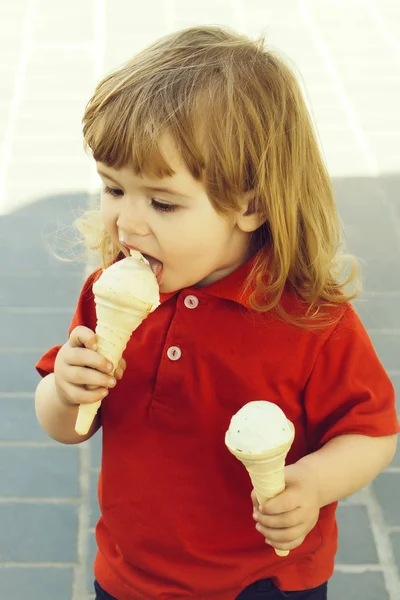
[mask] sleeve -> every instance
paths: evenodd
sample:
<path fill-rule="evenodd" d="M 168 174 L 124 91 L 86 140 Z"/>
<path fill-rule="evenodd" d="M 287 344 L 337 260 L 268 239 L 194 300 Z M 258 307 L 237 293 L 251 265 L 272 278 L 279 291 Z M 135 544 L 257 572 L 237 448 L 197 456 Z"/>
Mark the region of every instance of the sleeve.
<path fill-rule="evenodd" d="M 69 328 L 68 336 L 75 327 L 82 325 L 88 327 L 94 331 L 96 326 L 96 318 L 94 298 L 92 288 L 92 286 L 102 273 L 100 269 L 89 276 L 84 284 L 79 297 L 77 306 Z M 40 359 L 36 365 L 36 369 L 42 377 L 54 372 L 54 365 L 58 352 L 62 346 L 58 345 L 47 351 Z"/>
<path fill-rule="evenodd" d="M 306 433 L 311 450 L 317 449 L 334 437 L 346 434 L 357 434 L 375 437 L 393 435 L 400 431 L 396 412 L 394 388 L 376 353 L 368 335 L 353 307 L 350 304 L 338 323 L 320 349 L 304 392 L 304 402 L 306 418 Z"/>

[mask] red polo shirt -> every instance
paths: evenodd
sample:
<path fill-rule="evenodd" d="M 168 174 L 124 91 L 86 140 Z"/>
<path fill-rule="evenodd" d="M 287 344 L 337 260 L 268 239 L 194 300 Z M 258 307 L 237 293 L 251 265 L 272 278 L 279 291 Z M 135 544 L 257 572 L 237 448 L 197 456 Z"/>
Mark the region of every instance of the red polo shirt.
<path fill-rule="evenodd" d="M 161 306 L 135 331 L 124 354 L 128 366 L 123 379 L 102 404 L 103 453 L 99 489 L 101 516 L 96 529 L 98 549 L 94 574 L 103 588 L 119 600 L 185 599 L 232 600 L 250 583 L 270 576 L 282 590 L 301 590 L 318 586 L 332 576 L 337 542 L 335 503 L 321 509 L 319 521 L 302 545 L 280 559 L 255 529 L 250 498 L 251 484 L 245 468 L 225 449 L 224 436 L 232 415 L 248 401 L 263 399 L 277 403 L 295 425 L 296 435 L 287 462 L 291 464 L 336 436 L 349 433 L 383 437 L 398 432 L 392 386 L 357 315 L 349 304 L 342 308 L 339 323 L 316 333 L 280 321 L 273 312 L 262 314 L 249 310 L 247 295 L 241 292 L 251 261 L 224 279 L 207 287 L 186 289 L 163 297 Z M 96 322 L 92 288 L 97 273 L 86 281 L 70 328 L 83 324 L 94 330 Z M 49 351 L 36 366 L 43 376 L 52 371 L 59 346 Z M 284 302 L 289 311 L 299 309 L 294 298 L 286 292 Z"/>

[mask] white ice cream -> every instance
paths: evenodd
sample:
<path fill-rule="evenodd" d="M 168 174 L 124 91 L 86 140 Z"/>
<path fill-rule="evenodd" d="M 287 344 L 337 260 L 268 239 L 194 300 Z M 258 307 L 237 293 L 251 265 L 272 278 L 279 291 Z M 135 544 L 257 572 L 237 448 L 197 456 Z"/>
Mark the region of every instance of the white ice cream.
<path fill-rule="evenodd" d="M 228 431 L 226 432 L 225 443 L 230 449 L 247 453 L 260 454 L 287 443 L 292 439 L 293 433 L 293 428 L 283 412 L 276 404 L 266 401 L 254 401 L 246 404 L 232 417 Z"/>
<path fill-rule="evenodd" d="M 131 256 L 118 261 L 103 271 L 101 276 L 92 287 L 96 298 L 101 298 L 113 306 L 117 306 L 121 310 L 129 310 L 132 304 L 137 304 L 137 301 L 150 305 L 150 311 L 155 310 L 159 304 L 159 288 L 156 277 L 151 269 L 148 261 L 138 251 L 131 251 Z"/>

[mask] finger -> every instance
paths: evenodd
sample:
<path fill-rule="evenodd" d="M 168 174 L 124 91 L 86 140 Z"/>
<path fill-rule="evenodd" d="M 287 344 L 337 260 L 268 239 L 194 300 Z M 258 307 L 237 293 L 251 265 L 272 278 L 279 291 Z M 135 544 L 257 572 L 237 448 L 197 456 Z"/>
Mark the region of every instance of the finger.
<path fill-rule="evenodd" d="M 70 383 L 66 385 L 65 392 L 71 404 L 83 404 L 81 405 L 91 404 L 95 402 L 103 400 L 108 394 L 108 389 L 103 388 L 99 387 L 94 390 L 88 390 L 80 386 L 75 385 Z"/>
<path fill-rule="evenodd" d="M 114 376 L 117 380 L 121 380 L 123 376 L 124 372 L 124 370 L 120 367 L 119 366 L 115 372 L 114 371 Z"/>
<path fill-rule="evenodd" d="M 298 492 L 290 488 L 286 488 L 285 490 L 273 498 L 269 500 L 262 505 L 262 513 L 264 514 L 273 515 L 280 514 L 292 511 L 299 507 L 300 504 Z"/>
<path fill-rule="evenodd" d="M 83 326 L 79 326 L 73 329 L 69 337 L 68 344 L 72 347 L 82 347 L 91 348 L 96 347 L 97 340 L 96 335 L 92 330 Z"/>
<path fill-rule="evenodd" d="M 295 540 L 304 535 L 304 526 L 300 525 L 295 527 L 283 529 L 273 529 L 264 527 L 258 523 L 256 526 L 257 531 L 263 535 L 265 539 L 269 540 L 272 544 L 279 543 L 290 543 Z"/>
<path fill-rule="evenodd" d="M 113 369 L 113 366 L 111 362 L 97 352 L 80 347 L 71 347 L 66 349 L 64 356 L 64 359 L 67 364 L 71 366 L 75 366 L 88 367 L 102 372 L 103 373 L 112 373 Z"/>
<path fill-rule="evenodd" d="M 116 383 L 115 378 L 100 372 L 97 370 L 91 368 L 76 366 L 71 366 L 69 370 L 67 378 L 68 383 L 79 386 L 87 386 L 93 389 L 100 387 L 106 388 L 106 389 L 114 387 Z"/>
<path fill-rule="evenodd" d="M 272 543 L 267 539 L 266 538 L 265 543 L 272 546 L 276 550 L 285 551 L 289 551 L 294 549 L 298 547 L 304 542 L 305 536 L 303 535 L 290 542 L 284 543 L 286 542 L 276 542 Z"/>
<path fill-rule="evenodd" d="M 254 510 L 254 511 L 258 511 L 259 506 L 259 502 L 258 502 L 256 494 L 254 488 L 251 493 L 251 498 Z"/>
<path fill-rule="evenodd" d="M 122 370 L 124 372 L 126 368 L 126 362 L 124 358 L 121 358 L 119 362 L 118 368 Z"/>
<path fill-rule="evenodd" d="M 253 515 L 254 520 L 258 522 L 265 527 L 276 528 L 276 529 L 287 528 L 293 527 L 300 524 L 304 522 L 304 516 L 302 508 L 296 508 L 295 510 L 275 515 L 266 515 L 262 513 L 261 514 L 258 510 L 254 510 Z"/>

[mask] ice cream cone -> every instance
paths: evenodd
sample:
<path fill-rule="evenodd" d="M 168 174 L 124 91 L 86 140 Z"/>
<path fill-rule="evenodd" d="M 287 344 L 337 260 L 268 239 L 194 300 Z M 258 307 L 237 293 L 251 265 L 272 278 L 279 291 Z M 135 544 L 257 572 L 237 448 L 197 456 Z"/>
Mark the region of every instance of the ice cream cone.
<path fill-rule="evenodd" d="M 137 329 L 150 313 L 154 311 L 159 304 L 159 292 L 157 280 L 147 260 L 138 251 L 131 251 L 131 256 L 115 263 L 103 271 L 102 275 L 93 285 L 97 319 L 96 331 L 98 352 L 112 363 L 115 371 L 133 331 Z M 80 405 L 75 428 L 77 433 L 84 435 L 88 432 L 101 405 L 101 401 L 93 403 Z"/>
<path fill-rule="evenodd" d="M 262 504 L 282 492 L 285 488 L 284 469 L 286 456 L 289 451 L 294 438 L 294 427 L 292 423 L 288 421 L 293 433 L 291 439 L 286 443 L 259 454 L 251 453 L 247 453 L 233 448 L 226 444 L 229 450 L 237 459 L 241 461 L 246 468 L 250 477 L 259 503 Z M 275 549 L 276 554 L 280 556 L 287 556 L 289 551 Z"/>
<path fill-rule="evenodd" d="M 113 306 L 109 303 L 101 299 L 97 299 L 96 304 L 97 323 L 96 330 L 98 353 L 105 357 L 113 364 L 114 368 L 113 374 L 117 367 L 128 342 L 132 334 L 139 326 L 152 310 L 152 305 L 137 300 L 137 307 L 132 307 L 128 310 L 124 310 L 119 306 Z M 101 405 L 101 401 L 90 404 L 82 404 L 79 408 L 75 429 L 80 435 L 85 435 L 89 430 Z"/>

